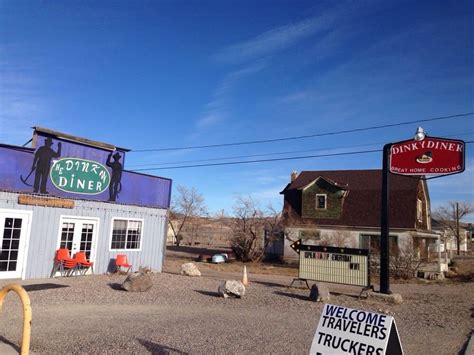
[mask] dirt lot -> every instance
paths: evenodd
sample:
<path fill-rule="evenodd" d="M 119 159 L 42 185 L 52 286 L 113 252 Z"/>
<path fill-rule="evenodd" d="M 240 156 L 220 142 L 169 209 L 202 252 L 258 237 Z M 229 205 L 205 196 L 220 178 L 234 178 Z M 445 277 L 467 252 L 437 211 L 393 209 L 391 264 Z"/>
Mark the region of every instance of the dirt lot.
<path fill-rule="evenodd" d="M 127 354 L 149 353 L 162 354 L 201 354 L 205 353 L 228 354 L 244 353 L 307 354 L 324 304 L 307 301 L 308 290 L 286 288 L 296 273 L 296 269 L 248 265 L 250 284 L 244 299 L 225 299 L 217 297 L 217 289 L 221 280 L 241 278 L 241 264 L 221 265 L 197 264 L 204 275 L 198 279 L 178 275 L 179 267 L 190 255 L 176 252 L 167 256 L 165 273 L 152 275 L 154 286 L 148 293 L 129 293 L 118 289 L 125 276 L 105 275 L 42 280 L 23 282 L 29 291 L 33 309 L 33 325 L 31 349 L 40 354 L 90 353 Z M 403 295 L 405 301 L 400 305 L 392 305 L 370 299 L 358 300 L 355 296 L 361 289 L 336 285 L 328 285 L 332 293 L 331 303 L 349 307 L 390 313 L 395 317 L 405 354 L 457 354 L 462 350 L 474 325 L 473 282 L 448 281 L 441 283 L 424 283 L 416 282 L 392 284 L 392 290 Z M 21 336 L 21 309 L 15 295 L 10 294 L 6 299 L 0 318 L 0 341 L 17 344 Z"/>

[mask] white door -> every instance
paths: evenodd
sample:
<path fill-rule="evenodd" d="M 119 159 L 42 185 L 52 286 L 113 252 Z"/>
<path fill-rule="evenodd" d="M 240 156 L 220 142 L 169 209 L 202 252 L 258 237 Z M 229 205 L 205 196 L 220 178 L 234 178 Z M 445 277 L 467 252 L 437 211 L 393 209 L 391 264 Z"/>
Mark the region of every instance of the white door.
<path fill-rule="evenodd" d="M 72 258 L 78 251 L 85 252 L 87 260 L 92 261 L 95 257 L 95 246 L 97 231 L 98 219 L 90 219 L 67 217 L 62 217 L 60 225 L 59 248 L 65 248 L 69 249 Z"/>
<path fill-rule="evenodd" d="M 29 237 L 30 230 L 31 212 L 27 211 L 24 212 L 11 210 L 0 210 L 0 279 L 15 278 L 22 278 L 22 274 L 24 267 L 26 264 L 26 248 Z"/>

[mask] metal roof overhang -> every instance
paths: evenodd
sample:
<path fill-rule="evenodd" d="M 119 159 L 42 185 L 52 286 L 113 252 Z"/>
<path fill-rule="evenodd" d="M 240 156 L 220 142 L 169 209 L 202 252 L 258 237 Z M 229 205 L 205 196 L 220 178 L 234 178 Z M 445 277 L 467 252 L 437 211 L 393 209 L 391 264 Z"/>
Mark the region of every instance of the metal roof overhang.
<path fill-rule="evenodd" d="M 38 133 L 42 133 L 48 135 L 54 136 L 54 137 L 75 142 L 86 145 L 111 151 L 119 150 L 127 152 L 131 150 L 129 149 L 117 147 L 114 145 L 106 143 L 96 141 L 80 137 L 75 136 L 65 133 L 45 128 L 39 127 L 32 127 L 34 130 L 34 135 Z"/>

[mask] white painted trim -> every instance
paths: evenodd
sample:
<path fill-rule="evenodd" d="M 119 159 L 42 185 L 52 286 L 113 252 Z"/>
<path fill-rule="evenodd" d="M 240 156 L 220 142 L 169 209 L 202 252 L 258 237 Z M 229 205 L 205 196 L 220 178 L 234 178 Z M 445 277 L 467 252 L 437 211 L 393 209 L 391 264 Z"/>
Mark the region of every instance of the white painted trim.
<path fill-rule="evenodd" d="M 303 187 L 299 188 L 299 189 L 304 191 L 305 190 L 310 187 L 321 179 L 325 181 L 331 185 L 341 189 L 343 190 L 347 190 L 341 186 L 336 182 L 321 175 Z"/>
<path fill-rule="evenodd" d="M 423 200 L 417 198 L 416 205 L 416 214 L 417 222 L 422 223 L 423 223 Z"/>
<path fill-rule="evenodd" d="M 327 194 L 316 194 L 315 201 L 315 209 L 318 210 L 327 210 Z M 323 196 L 325 197 L 324 204 L 324 208 L 319 208 L 318 205 L 318 196 Z"/>
<path fill-rule="evenodd" d="M 23 249 L 22 262 L 20 276 L 23 281 L 26 277 L 26 273 L 27 267 L 29 246 L 30 242 L 31 230 L 33 215 L 33 210 L 13 209 L 0 209 L 0 213 L 19 215 L 27 216 L 28 222 L 26 228 L 24 232 L 25 236 L 23 243 L 20 239 L 19 251 L 21 247 Z M 16 276 L 8 276 L 0 278 L 1 279 L 12 279 L 19 278 Z"/>
<path fill-rule="evenodd" d="M 108 248 L 109 252 L 113 253 L 120 252 L 138 252 L 142 251 L 143 242 L 144 238 L 144 228 L 145 224 L 143 218 L 139 218 L 119 217 L 112 217 L 111 220 L 111 226 L 109 236 Z M 113 232 L 114 220 L 140 221 L 142 222 L 141 229 L 140 244 L 140 248 L 136 249 L 112 249 L 111 247 Z M 128 227 L 128 222 L 127 224 L 127 229 Z"/>
<path fill-rule="evenodd" d="M 56 250 L 58 250 L 61 242 L 62 226 L 64 219 L 69 219 L 81 221 L 96 221 L 95 227 L 96 226 L 93 236 L 93 241 L 91 245 L 91 254 L 89 260 L 90 261 L 95 263 L 97 252 L 97 247 L 99 235 L 100 218 L 94 217 L 82 216 L 60 215 L 58 229 L 58 233 Z"/>
<path fill-rule="evenodd" d="M 307 189 L 316 183 L 320 178 L 321 177 L 319 177 L 315 179 L 309 183 L 305 186 L 301 188 L 300 189 L 304 191 L 305 190 Z"/>
<path fill-rule="evenodd" d="M 421 181 L 421 185 L 422 187 L 425 204 L 426 219 L 427 225 L 426 223 L 427 229 L 427 230 L 431 230 L 432 229 L 431 222 L 431 210 L 430 201 L 428 197 L 428 187 L 426 183 L 426 181 Z"/>
<path fill-rule="evenodd" d="M 23 212 L 28 215 L 28 220 L 29 220 L 27 228 L 26 232 L 25 230 L 26 236 L 24 253 L 23 271 L 22 269 L 21 277 L 23 281 L 26 277 L 26 274 L 28 258 L 29 247 L 31 234 L 31 230 L 33 217 L 33 211 L 31 210 L 20 210 Z"/>

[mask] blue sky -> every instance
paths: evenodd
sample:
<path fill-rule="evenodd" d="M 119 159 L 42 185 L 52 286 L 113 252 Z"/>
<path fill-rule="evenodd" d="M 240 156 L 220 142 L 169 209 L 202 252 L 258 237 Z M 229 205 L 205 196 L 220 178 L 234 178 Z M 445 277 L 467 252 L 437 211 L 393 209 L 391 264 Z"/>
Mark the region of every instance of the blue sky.
<path fill-rule="evenodd" d="M 0 5 L 0 142 L 22 145 L 31 137 L 31 126 L 41 126 L 136 150 L 227 143 L 313 134 L 430 118 L 474 111 L 474 3 L 470 1 L 121 1 L 2 1 Z M 145 171 L 173 179 L 173 185 L 193 186 L 203 194 L 212 213 L 222 209 L 230 213 L 238 195 L 251 195 L 264 206 L 269 202 L 281 207 L 282 199 L 279 193 L 285 186 L 292 170 L 374 169 L 381 167 L 381 153 L 239 165 Z M 127 155 L 127 168 L 131 170 L 186 165 L 191 161 L 228 157 L 287 152 L 298 152 L 249 159 L 284 157 L 379 149 L 386 143 L 412 138 L 418 123 L 393 128 L 276 143 L 158 152 L 132 152 Z M 429 183 L 433 209 L 451 200 L 474 202 L 474 159 L 471 143 L 467 146 L 466 171 L 462 174 L 436 179 Z M 474 141 L 474 116 L 422 123 L 429 135 Z"/>

